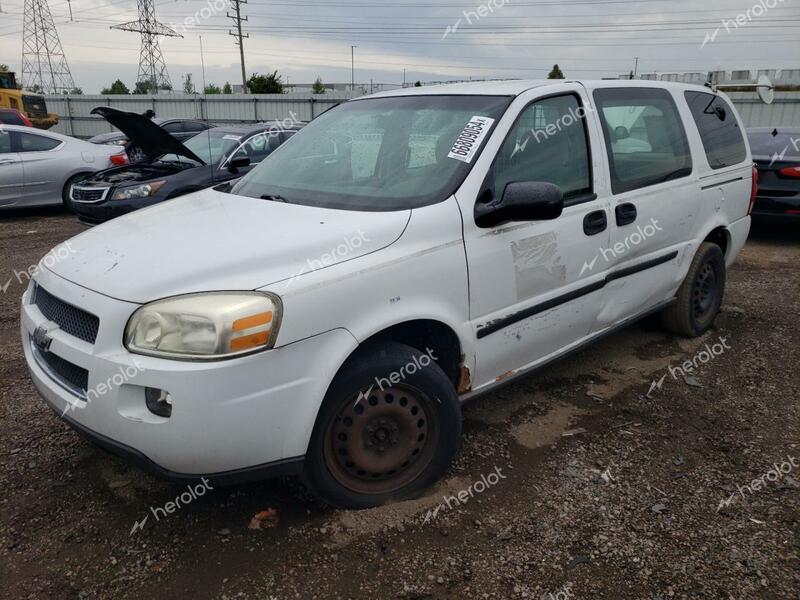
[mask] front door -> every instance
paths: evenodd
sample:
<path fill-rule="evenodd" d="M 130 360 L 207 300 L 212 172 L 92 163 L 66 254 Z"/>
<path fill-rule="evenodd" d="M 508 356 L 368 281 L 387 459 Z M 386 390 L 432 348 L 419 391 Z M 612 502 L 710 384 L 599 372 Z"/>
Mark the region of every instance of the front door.
<path fill-rule="evenodd" d="M 499 146 L 482 182 L 458 191 L 463 214 L 470 287 L 470 310 L 477 351 L 475 389 L 494 382 L 556 354 L 587 336 L 599 314 L 604 268 L 586 269 L 600 247 L 608 246 L 610 217 L 608 200 L 604 192 L 599 198 L 593 175 L 601 164 L 592 155 L 602 150 L 599 129 L 591 117 L 588 97 L 578 84 L 565 84 L 563 93 L 537 99 L 535 90 L 519 97 L 509 110 L 522 106 L 504 141 L 487 145 L 486 154 Z M 560 217 L 553 220 L 509 223 L 490 228 L 480 228 L 475 223 L 472 211 L 476 202 L 486 202 L 503 194 L 506 184 L 520 181 L 542 181 L 557 184 L 564 194 L 566 207 Z"/>

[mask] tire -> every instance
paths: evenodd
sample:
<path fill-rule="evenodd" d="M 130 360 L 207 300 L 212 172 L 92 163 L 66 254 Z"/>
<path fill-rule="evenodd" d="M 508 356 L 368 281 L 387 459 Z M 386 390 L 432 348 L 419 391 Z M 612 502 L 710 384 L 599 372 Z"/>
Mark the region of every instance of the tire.
<path fill-rule="evenodd" d="M 720 246 L 704 241 L 698 249 L 687 274 L 677 294 L 677 301 L 662 312 L 662 323 L 668 331 L 686 337 L 697 337 L 709 330 L 719 312 L 723 299 L 726 280 L 726 269 L 724 256 Z"/>
<path fill-rule="evenodd" d="M 75 214 L 74 205 L 70 197 L 70 190 L 71 186 L 89 175 L 88 173 L 80 173 L 82 174 L 75 175 L 69 178 L 66 182 L 62 191 L 62 201 L 65 208 L 71 213 Z"/>
<path fill-rule="evenodd" d="M 403 344 L 388 342 L 366 346 L 346 362 L 333 381 L 324 399 L 315 424 L 305 463 L 305 479 L 318 496 L 331 505 L 343 508 L 360 509 L 379 506 L 391 501 L 416 497 L 442 476 L 458 450 L 461 442 L 462 422 L 460 403 L 452 382 L 431 357 Z M 401 375 L 397 383 L 390 381 L 396 374 Z"/>

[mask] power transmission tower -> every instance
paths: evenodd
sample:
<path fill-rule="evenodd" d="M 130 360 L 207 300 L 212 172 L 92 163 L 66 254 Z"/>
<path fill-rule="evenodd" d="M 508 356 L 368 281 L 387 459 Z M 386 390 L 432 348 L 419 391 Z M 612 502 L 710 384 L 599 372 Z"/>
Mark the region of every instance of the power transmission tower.
<path fill-rule="evenodd" d="M 64 54 L 60 40 L 54 24 L 47 0 L 25 0 L 24 6 L 22 72 L 22 83 L 24 87 L 46 93 L 68 93 L 75 88 L 74 82 Z"/>
<path fill-rule="evenodd" d="M 241 67 L 243 93 L 248 93 L 243 43 L 243 38 L 249 38 L 249 34 L 242 34 L 242 21 L 248 21 L 248 17 L 241 17 L 241 4 L 247 4 L 247 0 L 230 0 L 234 7 L 235 15 L 228 13 L 226 16 L 232 19 L 237 29 L 237 32 L 229 31 L 229 34 L 238 39 L 234 43 L 239 46 Z"/>
<path fill-rule="evenodd" d="M 171 28 L 158 22 L 155 17 L 154 0 L 137 0 L 139 20 L 113 26 L 110 28 L 126 31 L 141 33 L 141 48 L 137 83 L 144 83 L 151 93 L 157 93 L 159 89 L 173 89 L 158 41 L 158 36 L 175 37 L 183 37 Z"/>

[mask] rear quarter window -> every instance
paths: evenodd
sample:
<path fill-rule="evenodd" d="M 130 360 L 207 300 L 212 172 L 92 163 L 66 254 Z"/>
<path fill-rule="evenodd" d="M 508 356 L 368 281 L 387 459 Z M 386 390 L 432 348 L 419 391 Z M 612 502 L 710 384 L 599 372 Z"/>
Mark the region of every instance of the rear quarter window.
<path fill-rule="evenodd" d="M 732 108 L 724 98 L 710 93 L 687 91 L 685 97 L 699 131 L 708 161 L 712 169 L 719 169 L 741 163 L 747 159 L 747 152 L 744 137 Z"/>

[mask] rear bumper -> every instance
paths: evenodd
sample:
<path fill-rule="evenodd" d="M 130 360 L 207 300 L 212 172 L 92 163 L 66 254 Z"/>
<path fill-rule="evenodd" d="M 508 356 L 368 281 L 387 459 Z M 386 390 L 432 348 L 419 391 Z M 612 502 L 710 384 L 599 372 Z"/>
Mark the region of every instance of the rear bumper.
<path fill-rule="evenodd" d="M 762 222 L 792 222 L 800 219 L 800 195 L 794 196 L 779 196 L 759 195 L 756 199 L 753 208 L 752 215 L 755 220 Z"/>

